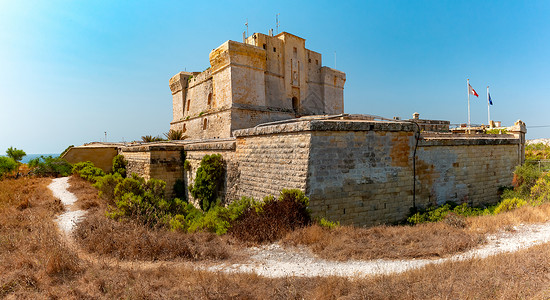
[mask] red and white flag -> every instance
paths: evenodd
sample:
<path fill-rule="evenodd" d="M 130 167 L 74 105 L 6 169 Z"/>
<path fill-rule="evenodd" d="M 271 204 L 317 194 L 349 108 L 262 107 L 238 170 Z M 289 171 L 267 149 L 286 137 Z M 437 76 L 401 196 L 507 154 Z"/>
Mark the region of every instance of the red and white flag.
<path fill-rule="evenodd" d="M 469 94 L 473 95 L 477 97 L 479 97 L 479 96 L 475 90 L 471 87 L 472 86 L 468 84 L 469 90 Z"/>

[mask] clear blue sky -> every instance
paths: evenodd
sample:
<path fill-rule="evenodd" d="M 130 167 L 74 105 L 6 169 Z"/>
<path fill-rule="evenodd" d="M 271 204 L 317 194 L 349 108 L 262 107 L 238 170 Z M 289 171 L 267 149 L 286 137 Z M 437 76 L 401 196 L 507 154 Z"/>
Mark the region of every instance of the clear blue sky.
<path fill-rule="evenodd" d="M 453 123 L 467 122 L 467 78 L 481 96 L 472 100 L 472 123 L 487 123 L 486 85 L 490 85 L 493 102 L 491 116 L 509 126 L 519 118 L 528 124 L 528 138 L 550 137 L 550 128 L 534 128 L 530 126 L 550 125 L 550 1 L 271 1 L 265 3 L 258 1 L 23 1 L 0 0 L 0 154 L 11 145 L 31 153 L 59 153 L 68 145 L 102 140 L 106 130 L 108 141 L 139 140 L 142 135 L 160 135 L 168 130 L 172 115 L 172 102 L 168 79 L 179 71 L 201 71 L 208 68 L 208 53 L 228 39 L 241 41 L 247 18 L 250 32 L 266 32 L 275 26 L 275 15 L 280 12 L 280 29 L 306 38 L 306 47 L 322 54 L 324 66 L 334 67 L 334 55 L 336 51 L 336 68 L 348 74 L 345 89 L 345 112 L 408 118 L 416 111 L 424 118 L 449 120 Z"/>

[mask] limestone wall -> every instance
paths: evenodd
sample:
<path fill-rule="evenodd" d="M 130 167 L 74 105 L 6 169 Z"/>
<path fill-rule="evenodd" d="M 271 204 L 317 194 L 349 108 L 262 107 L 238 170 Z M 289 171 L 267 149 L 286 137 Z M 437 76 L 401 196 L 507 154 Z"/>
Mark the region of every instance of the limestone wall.
<path fill-rule="evenodd" d="M 519 145 L 519 140 L 510 135 L 499 135 L 455 136 L 447 134 L 426 134 L 419 144 L 417 155 L 417 164 L 418 196 L 422 204 L 442 205 L 447 201 L 477 205 L 497 202 L 499 198 L 498 191 L 499 187 L 511 185 L 514 168 L 522 162 L 518 159 Z"/>
<path fill-rule="evenodd" d="M 118 146 L 116 145 L 111 146 L 105 145 L 101 145 L 95 146 L 91 145 L 89 146 L 85 146 L 73 147 L 64 154 L 62 158 L 73 164 L 80 162 L 90 161 L 94 163 L 95 166 L 100 168 L 106 172 L 110 172 L 112 168 L 112 162 L 113 158 L 117 155 L 118 151 Z"/>
<path fill-rule="evenodd" d="M 296 130 L 307 123 L 301 122 L 292 124 L 241 130 L 237 133 L 236 146 L 236 157 L 240 175 L 238 183 L 238 197 L 249 196 L 260 199 L 268 195 L 278 195 L 283 188 L 294 188 L 305 190 L 307 179 L 307 168 L 310 144 L 310 133 Z M 280 132 L 279 128 L 293 128 L 295 132 Z"/>
<path fill-rule="evenodd" d="M 341 124 L 335 123 L 322 123 L 312 132 L 307 195 L 310 197 L 311 210 L 315 215 L 345 224 L 370 225 L 400 220 L 408 213 L 412 203 L 412 193 L 413 175 L 411 167 L 412 161 L 411 148 L 414 140 L 411 124 L 405 124 L 365 122 Z"/>
<path fill-rule="evenodd" d="M 365 121 L 342 121 L 314 120 L 234 131 L 237 140 L 236 157 L 239 167 L 238 196 L 252 196 L 259 199 L 269 194 L 277 195 L 282 188 L 297 188 L 303 190 L 310 199 L 310 207 L 314 215 L 345 224 L 370 225 L 399 221 L 405 218 L 413 205 L 420 207 L 452 201 L 476 205 L 498 201 L 498 188 L 511 183 L 513 168 L 520 163 L 518 152 L 520 148 L 519 139 L 511 135 L 493 135 L 459 136 L 437 133 L 423 133 L 418 146 L 416 160 L 416 196 L 413 200 L 413 154 L 415 142 L 413 124 L 408 123 Z"/>
<path fill-rule="evenodd" d="M 165 143 L 149 144 L 137 146 L 122 147 L 120 152 L 125 158 L 127 162 L 127 175 L 135 173 L 147 179 L 153 178 L 160 179 L 166 182 L 166 191 L 168 197 L 173 197 L 173 187 L 178 179 L 185 179 L 185 189 L 191 202 L 196 202 L 189 193 L 187 186 L 194 183 L 196 172 L 204 155 L 221 154 L 224 159 L 226 168 L 224 178 L 224 182 L 220 190 L 220 196 L 222 200 L 235 198 L 235 187 L 238 172 L 234 157 L 235 141 L 231 140 L 224 140 L 205 142 Z M 186 159 L 190 162 L 191 170 L 184 170 L 181 156 L 184 149 L 186 154 Z"/>

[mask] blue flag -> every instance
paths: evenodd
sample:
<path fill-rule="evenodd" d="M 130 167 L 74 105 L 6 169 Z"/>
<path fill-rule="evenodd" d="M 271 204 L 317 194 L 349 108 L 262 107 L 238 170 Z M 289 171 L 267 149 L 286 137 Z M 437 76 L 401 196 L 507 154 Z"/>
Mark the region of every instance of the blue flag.
<path fill-rule="evenodd" d="M 493 105 L 492 100 L 489 92 L 488 95 L 488 101 L 490 105 Z"/>

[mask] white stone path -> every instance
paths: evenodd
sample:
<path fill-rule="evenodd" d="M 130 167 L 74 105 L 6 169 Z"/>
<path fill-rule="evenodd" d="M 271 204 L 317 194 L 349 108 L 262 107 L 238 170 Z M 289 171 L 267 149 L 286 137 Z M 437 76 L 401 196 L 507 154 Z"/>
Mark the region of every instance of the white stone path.
<path fill-rule="evenodd" d="M 189 263 L 192 268 L 231 273 L 239 272 L 254 273 L 262 276 L 273 277 L 297 276 L 304 277 L 327 276 L 361 277 L 372 275 L 399 273 L 414 269 L 420 268 L 429 264 L 438 264 L 450 261 L 462 261 L 475 258 L 482 259 L 494 255 L 526 249 L 535 245 L 550 242 L 550 222 L 542 224 L 535 224 L 515 226 L 513 232 L 503 232 L 487 237 L 488 243 L 464 253 L 458 254 L 447 258 L 431 259 L 384 260 L 382 259 L 365 261 L 351 260 L 343 262 L 331 261 L 317 258 L 304 248 L 284 248 L 277 244 L 273 244 L 260 247 L 254 247 L 249 249 L 251 257 L 249 262 L 236 264 L 226 263 L 209 264 L 201 263 L 197 264 Z M 68 210 L 56 219 L 60 229 L 68 236 L 77 222 L 83 218 L 86 212 L 82 210 L 77 210 L 74 204 L 77 199 L 75 195 L 68 191 L 68 177 L 54 179 L 49 186 L 55 197 L 60 199 Z M 162 266 L 170 262 L 160 262 Z"/>
<path fill-rule="evenodd" d="M 67 190 L 69 188 L 68 177 L 64 177 L 60 178 L 52 179 L 52 183 L 47 187 L 53 192 L 54 197 L 59 199 L 65 207 L 66 211 L 57 218 L 56 221 L 60 229 L 64 234 L 69 235 L 78 221 L 85 215 L 86 211 L 76 209 L 74 203 L 78 200 L 76 196 L 72 193 Z"/>

